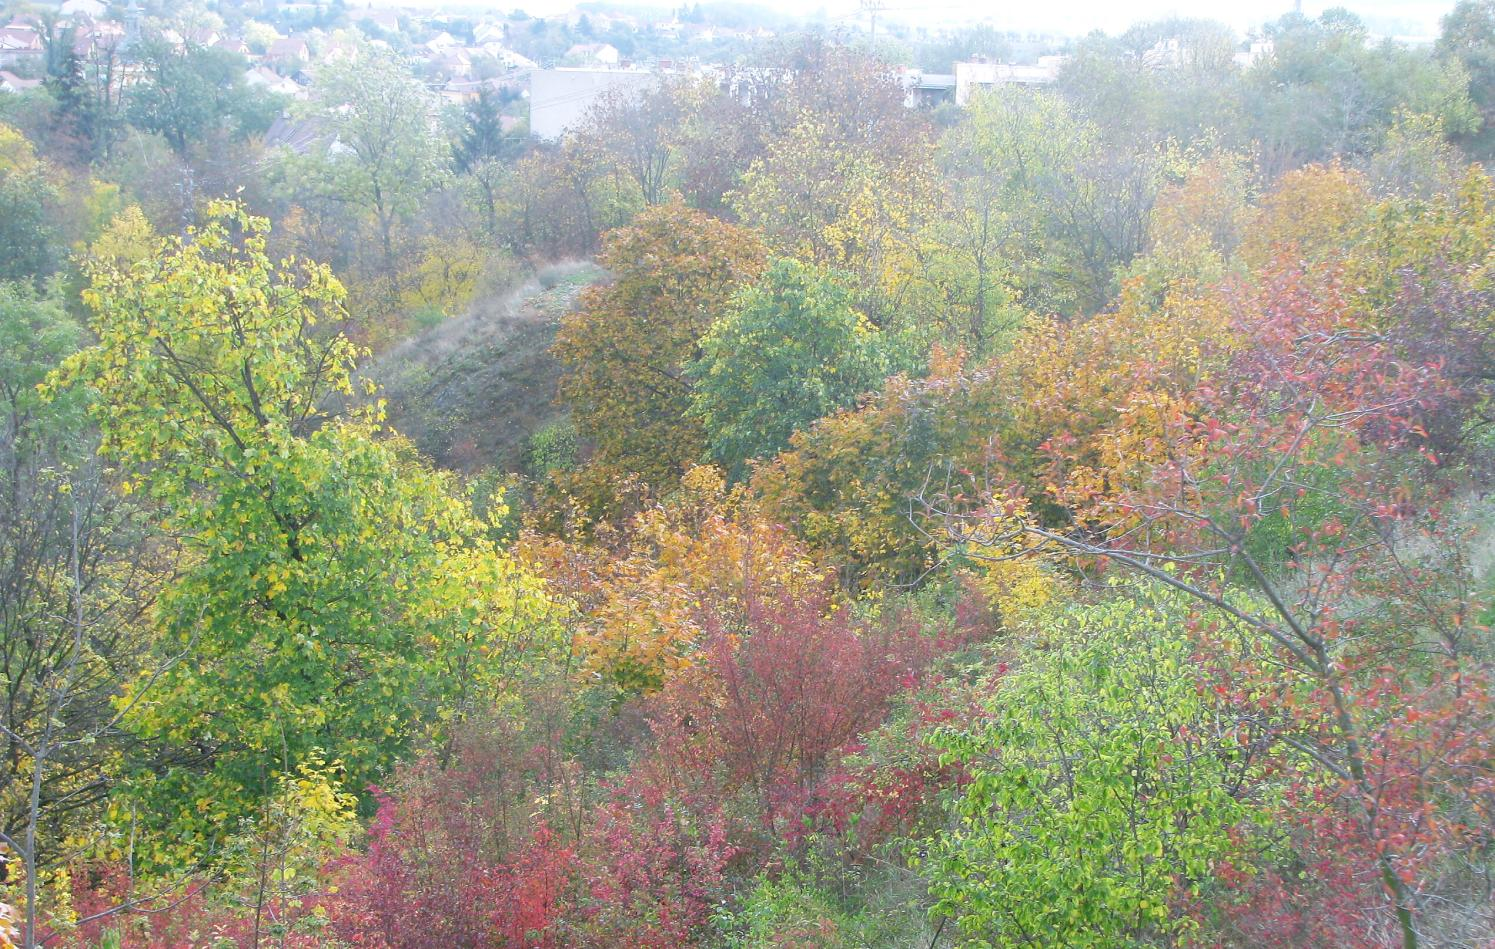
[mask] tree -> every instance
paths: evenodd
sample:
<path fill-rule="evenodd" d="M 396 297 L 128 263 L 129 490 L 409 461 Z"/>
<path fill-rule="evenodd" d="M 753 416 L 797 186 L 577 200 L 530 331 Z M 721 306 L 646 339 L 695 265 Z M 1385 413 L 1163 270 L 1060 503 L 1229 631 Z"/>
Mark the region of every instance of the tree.
<path fill-rule="evenodd" d="M 351 789 L 365 788 L 426 725 L 460 717 L 504 688 L 519 655 L 541 642 L 539 587 L 492 543 L 448 477 L 430 470 L 397 438 L 380 436 L 377 405 L 335 418 L 329 407 L 354 397 L 352 372 L 358 351 L 337 329 L 345 318 L 340 287 L 325 267 L 306 262 L 272 264 L 265 254 L 266 222 L 221 202 L 210 207 L 204 227 L 159 243 L 153 256 L 125 269 L 101 260 L 85 295 L 98 342 L 69 361 L 66 376 L 88 384 L 103 439 L 101 452 L 131 470 L 129 488 L 164 506 L 167 526 L 190 554 L 189 567 L 164 595 L 158 611 L 165 641 L 186 654 L 127 720 L 137 735 L 167 741 L 177 752 L 170 761 L 135 771 L 117 811 L 174 832 L 133 852 L 144 865 L 175 865 L 207 855 L 224 834 L 274 792 L 278 780 L 318 756 L 342 769 Z"/>
<path fill-rule="evenodd" d="M 936 353 L 923 380 L 899 374 L 888 380 L 881 391 L 858 408 L 841 411 L 792 436 L 788 449 L 755 471 L 752 485 L 762 495 L 767 515 L 793 528 L 846 581 L 912 583 L 925 576 L 938 557 L 938 545 L 917 499 L 933 483 L 956 493 L 984 474 L 1000 451 L 1001 418 L 1009 411 L 1000 376 L 988 366 L 968 366 L 959 358 Z"/>
<path fill-rule="evenodd" d="M 667 199 L 676 149 L 675 143 L 684 117 L 684 97 L 687 87 L 665 83 L 642 89 L 626 88 L 613 90 L 599 99 L 576 134 L 578 147 L 599 161 L 614 168 L 637 186 L 639 195 L 646 206 L 658 205 Z"/>
<path fill-rule="evenodd" d="M 949 33 L 937 41 L 927 42 L 918 49 L 917 65 L 924 71 L 937 74 L 952 73 L 956 62 L 982 61 L 999 62 L 1007 61 L 1012 45 L 1009 35 L 1002 34 L 989 24 L 980 24 Z"/>
<path fill-rule="evenodd" d="M 596 446 L 598 462 L 641 477 L 649 485 L 667 485 L 703 454 L 705 436 L 690 412 L 692 385 L 685 368 L 701 357 L 701 341 L 739 287 L 757 277 L 764 264 L 764 251 L 749 232 L 673 202 L 644 211 L 630 227 L 609 233 L 600 262 L 614 277 L 608 285 L 586 291 L 577 311 L 563 318 L 553 349 L 563 368 L 559 393 L 572 408 L 580 434 Z"/>
<path fill-rule="evenodd" d="M 1192 602 L 1177 591 L 1142 583 L 1118 590 L 1102 602 L 1048 610 L 1018 635 L 1043 639 L 999 666 L 982 715 L 933 737 L 944 761 L 963 765 L 966 777 L 949 802 L 950 821 L 934 840 L 928 859 L 935 915 L 952 918 L 963 936 L 981 945 L 1018 946 L 1053 940 L 1069 946 L 1109 946 L 1168 942 L 1193 928 L 1188 902 L 1208 889 L 1214 864 L 1234 850 L 1233 832 L 1250 811 L 1233 793 L 1252 765 L 1251 748 L 1233 743 L 1230 711 L 1212 705 L 1188 674 L 1192 645 L 1183 630 Z"/>
<path fill-rule="evenodd" d="M 126 109 L 131 122 L 142 130 L 161 134 L 179 157 L 185 157 L 213 131 L 224 130 L 237 139 L 265 131 L 275 114 L 277 104 L 244 83 L 244 58 L 230 51 L 187 44 L 181 47 L 160 34 L 146 38 L 134 52 L 140 68 L 140 79 L 131 85 Z"/>
<path fill-rule="evenodd" d="M 1467 72 L 1469 83 L 1469 95 L 1480 112 L 1482 120 L 1481 136 L 1473 141 L 1477 154 L 1488 157 L 1490 144 L 1495 142 L 1490 132 L 1495 128 L 1495 3 L 1490 0 L 1462 0 L 1443 18 L 1436 50 L 1440 56 L 1457 60 Z"/>
<path fill-rule="evenodd" d="M 117 493 L 118 477 L 94 458 L 95 441 L 87 426 L 82 392 L 74 387 L 41 399 L 36 386 L 82 343 L 81 328 L 64 313 L 60 303 L 22 285 L 0 284 L 0 662 L 5 670 L 0 721 L 0 837 L 20 862 L 24 884 L 22 946 L 36 946 L 45 916 L 41 898 L 58 864 L 72 856 L 65 842 L 80 820 L 97 818 L 110 781 L 105 767 L 126 744 L 115 699 L 127 684 L 160 672 L 145 619 L 162 577 L 169 574 L 170 549 L 153 549 L 140 510 Z"/>
<path fill-rule="evenodd" d="M 999 250 L 1011 267 L 1024 304 L 1030 311 L 1071 313 L 1098 311 L 1115 292 L 1117 268 L 1125 267 L 1144 247 L 1148 217 L 1164 178 L 1165 156 L 1153 143 L 1130 150 L 1103 144 L 1097 127 L 1079 116 L 1056 96 L 1009 88 L 980 95 L 971 105 L 962 124 L 948 133 L 944 156 L 957 184 L 957 206 L 966 218 L 986 224 L 961 243 L 974 249 Z"/>
<path fill-rule="evenodd" d="M 676 494 L 639 512 L 607 546 L 534 541 L 526 550 L 531 560 L 548 565 L 545 574 L 579 608 L 575 639 L 579 662 L 589 676 L 626 690 L 653 691 L 700 660 L 712 624 L 720 620 L 735 624 L 756 591 L 770 590 L 783 602 L 812 597 L 824 589 L 826 576 L 790 534 L 763 516 L 743 487 L 728 491 L 718 469 L 700 465 L 684 474 Z"/>
<path fill-rule="evenodd" d="M 44 278 L 55 269 L 55 205 L 57 194 L 47 166 L 37 157 L 31 144 L 14 128 L 0 122 L 0 281 L 36 280 Z"/>
<path fill-rule="evenodd" d="M 55 100 L 54 113 L 57 134 L 69 145 L 82 164 L 108 156 L 120 124 L 124 86 L 120 79 L 123 64 L 116 44 L 94 41 L 83 55 L 70 48 L 62 56 L 56 70 L 49 73 L 46 83 Z"/>
<path fill-rule="evenodd" d="M 1153 142 L 1173 140 L 1189 147 L 1206 142 L 1240 148 L 1248 143 L 1242 104 L 1241 71 L 1233 59 L 1239 44 L 1234 30 L 1218 22 L 1172 18 L 1161 21 L 1138 23 L 1116 38 L 1094 33 L 1080 42 L 1061 68 L 1056 88 L 1078 115 L 1101 129 L 1103 138 L 1115 149 L 1130 151 L 1148 148 Z M 1159 68 L 1155 57 L 1163 57 L 1167 68 Z"/>
<path fill-rule="evenodd" d="M 748 462 L 767 457 L 786 447 L 792 434 L 827 414 L 851 406 L 860 394 L 879 388 L 890 363 L 878 334 L 852 306 L 850 294 L 837 276 L 791 260 L 779 260 L 769 267 L 759 283 L 744 291 L 701 341 L 702 356 L 687 373 L 693 382 L 693 411 L 705 427 L 710 453 L 735 479 L 744 476 Z"/>
<path fill-rule="evenodd" d="M 441 182 L 450 152 L 434 125 L 435 104 L 425 86 L 413 76 L 396 54 L 384 47 L 368 47 L 356 57 L 327 64 L 319 70 L 309 111 L 329 132 L 327 149 L 316 156 L 309 170 L 321 188 L 373 216 L 385 280 L 398 281 L 397 229 L 419 209 L 421 199 Z"/>
<path fill-rule="evenodd" d="M 478 97 L 464 105 L 462 115 L 462 125 L 454 156 L 458 172 L 468 173 L 484 162 L 508 163 L 517 157 L 524 147 L 523 140 L 505 132 L 502 123 L 502 97 L 487 85 L 479 89 Z"/>
<path fill-rule="evenodd" d="M 1479 118 L 1470 97 L 1468 74 L 1456 60 L 1437 61 L 1428 51 L 1412 50 L 1391 42 L 1369 46 L 1365 25 L 1342 9 L 1326 11 L 1316 22 L 1290 14 L 1267 29 L 1274 53 L 1248 71 L 1253 134 L 1263 150 L 1262 167 L 1273 176 L 1305 162 L 1369 154 L 1400 111 L 1436 117 L 1451 136 L 1470 132 Z"/>
<path fill-rule="evenodd" d="M 1465 619 L 1480 608 L 1456 562 L 1464 555 L 1441 513 L 1440 458 L 1432 451 L 1426 426 L 1444 404 L 1459 397 L 1436 361 L 1419 361 L 1355 315 L 1337 271 L 1313 275 L 1280 258 L 1234 306 L 1229 365 L 1180 401 L 1153 406 L 1154 419 L 1142 432 L 1114 429 L 1118 467 L 1108 471 L 1059 463 L 1050 480 L 1067 516 L 1051 527 L 1028 515 L 1021 500 L 999 492 L 984 514 L 958 518 L 958 537 L 985 546 L 1032 540 L 1031 550 L 1057 547 L 1087 561 L 1102 560 L 1139 572 L 1198 601 L 1216 688 L 1269 736 L 1294 800 L 1323 800 L 1323 811 L 1303 806 L 1338 827 L 1326 867 L 1354 867 L 1343 878 L 1375 933 L 1384 921 L 1406 947 L 1417 946 L 1429 890 L 1446 863 L 1468 853 L 1488 831 L 1490 705 L 1486 671 L 1473 654 Z M 1378 880 L 1380 893 L 1355 881 Z"/>

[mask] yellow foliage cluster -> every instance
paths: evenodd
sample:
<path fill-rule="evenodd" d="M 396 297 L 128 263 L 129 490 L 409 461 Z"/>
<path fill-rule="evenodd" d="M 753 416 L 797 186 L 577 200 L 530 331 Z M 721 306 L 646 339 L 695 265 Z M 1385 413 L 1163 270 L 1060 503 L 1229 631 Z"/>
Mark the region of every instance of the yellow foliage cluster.
<path fill-rule="evenodd" d="M 1046 568 L 1041 562 L 1027 557 L 1010 559 L 992 555 L 979 561 L 979 565 L 972 573 L 972 584 L 995 609 L 1004 622 L 1018 621 L 1035 614 L 1056 600 L 1061 581 L 1057 572 Z"/>
<path fill-rule="evenodd" d="M 25 174 L 35 169 L 39 160 L 31 143 L 20 131 L 9 125 L 0 122 L 0 173 L 8 173 Z"/>
<path fill-rule="evenodd" d="M 1039 448 L 1064 475 L 1051 471 L 1047 491 L 1053 500 L 1075 509 L 1086 510 L 1121 485 L 1134 484 L 1156 469 L 1176 443 L 1175 430 L 1189 416 L 1190 396 L 1228 356 L 1234 341 L 1229 301 L 1218 291 L 1174 291 L 1156 308 L 1148 306 L 1136 280 L 1126 287 L 1116 311 L 1073 325 L 1039 324 L 1023 336 L 1006 359 L 1015 392 L 1008 441 Z"/>
<path fill-rule="evenodd" d="M 906 581 L 918 578 L 932 563 L 939 528 L 927 526 L 921 497 L 941 493 L 981 475 L 993 454 L 993 440 L 1004 399 L 995 373 L 968 370 L 962 355 L 935 352 L 928 375 L 919 381 L 899 374 L 888 381 L 883 390 L 859 408 L 838 413 L 795 435 L 788 450 L 758 470 L 753 482 L 772 518 L 790 524 L 826 559 L 870 584 L 874 579 Z"/>
<path fill-rule="evenodd" d="M 405 310 L 431 309 L 448 316 L 455 315 L 465 310 L 475 297 L 483 280 L 493 266 L 507 264 L 507 260 L 471 240 L 460 238 L 449 240 L 429 238 L 423 244 L 419 258 L 401 280 L 400 303 Z"/>
<path fill-rule="evenodd" d="M 556 593 L 568 594 L 581 615 L 573 645 L 583 674 L 627 688 L 653 689 L 691 664 L 710 620 L 730 626 L 755 598 L 807 597 L 824 589 L 827 577 L 788 531 L 762 517 L 744 487 L 729 490 L 719 469 L 703 465 L 686 472 L 676 495 L 637 514 L 614 544 L 605 534 L 589 548 L 531 535 L 521 549 L 527 559 L 544 563 Z"/>
<path fill-rule="evenodd" d="M 1359 173 L 1332 162 L 1326 165 L 1312 165 L 1286 174 L 1261 202 L 1250 229 L 1240 248 L 1242 262 L 1252 272 L 1259 272 L 1280 252 L 1291 246 L 1299 259 L 1312 262 L 1322 261 L 1341 252 L 1353 242 L 1372 200 L 1368 181 Z"/>

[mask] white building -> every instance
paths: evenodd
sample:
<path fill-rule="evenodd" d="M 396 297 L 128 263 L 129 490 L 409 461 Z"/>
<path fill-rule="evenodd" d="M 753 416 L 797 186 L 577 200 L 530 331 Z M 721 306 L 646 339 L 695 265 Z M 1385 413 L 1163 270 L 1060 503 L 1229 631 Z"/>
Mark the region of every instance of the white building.
<path fill-rule="evenodd" d="M 1272 40 L 1252 40 L 1246 49 L 1237 51 L 1234 56 L 1235 63 L 1243 69 L 1250 68 L 1260 61 L 1271 57 L 1274 52 L 1274 45 Z"/>
<path fill-rule="evenodd" d="M 302 100 L 308 96 L 305 88 L 292 80 L 282 77 L 269 68 L 262 66 L 256 66 L 243 73 L 246 86 L 261 88 L 271 93 L 283 95 Z"/>
<path fill-rule="evenodd" d="M 487 42 L 478 47 L 477 51 L 496 60 L 506 69 L 533 69 L 538 68 L 538 63 L 508 48 L 501 43 L 493 42 Z"/>
<path fill-rule="evenodd" d="M 955 100 L 957 105 L 965 106 L 977 90 L 1004 85 L 1019 85 L 1034 86 L 1050 84 L 1056 80 L 1062 57 L 1042 57 L 1036 65 L 1001 64 L 995 63 L 955 63 Z"/>
<path fill-rule="evenodd" d="M 24 79 L 6 70 L 0 70 L 0 93 L 18 94 L 42 86 L 42 80 L 36 79 Z"/>
<path fill-rule="evenodd" d="M 530 131 L 533 136 L 547 140 L 556 140 L 575 127 L 602 96 L 617 89 L 646 89 L 658 83 L 657 74 L 641 70 L 619 70 L 559 68 L 555 69 L 537 69 L 530 72 Z"/>

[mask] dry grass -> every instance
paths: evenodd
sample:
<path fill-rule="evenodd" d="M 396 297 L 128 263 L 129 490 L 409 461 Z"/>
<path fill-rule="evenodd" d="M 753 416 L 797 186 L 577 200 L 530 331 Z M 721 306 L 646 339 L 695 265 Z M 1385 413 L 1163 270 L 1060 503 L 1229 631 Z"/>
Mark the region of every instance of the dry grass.
<path fill-rule="evenodd" d="M 493 466 L 509 472 L 522 468 L 531 435 L 547 424 L 565 417 L 565 409 L 555 403 L 558 366 L 548 351 L 560 317 L 571 309 L 579 290 L 603 276 L 591 263 L 575 262 L 553 265 L 516 288 L 475 302 L 468 312 L 415 335 L 381 355 L 366 372 L 382 385 L 392 427 L 411 438 L 425 455 L 441 465 L 471 474 Z"/>

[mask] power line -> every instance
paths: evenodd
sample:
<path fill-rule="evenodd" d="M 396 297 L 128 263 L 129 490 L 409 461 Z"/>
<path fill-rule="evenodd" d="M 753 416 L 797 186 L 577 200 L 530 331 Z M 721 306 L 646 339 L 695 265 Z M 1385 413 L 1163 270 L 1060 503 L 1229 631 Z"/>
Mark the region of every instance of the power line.
<path fill-rule="evenodd" d="M 878 13 L 888 9 L 883 0 L 861 0 L 861 9 L 870 15 L 870 38 L 869 45 L 875 44 L 877 19 Z"/>

